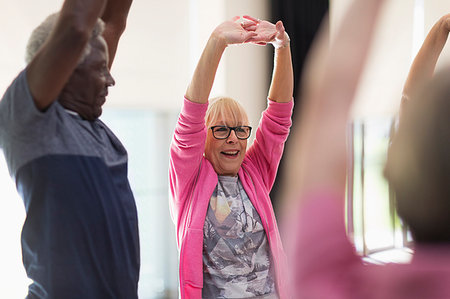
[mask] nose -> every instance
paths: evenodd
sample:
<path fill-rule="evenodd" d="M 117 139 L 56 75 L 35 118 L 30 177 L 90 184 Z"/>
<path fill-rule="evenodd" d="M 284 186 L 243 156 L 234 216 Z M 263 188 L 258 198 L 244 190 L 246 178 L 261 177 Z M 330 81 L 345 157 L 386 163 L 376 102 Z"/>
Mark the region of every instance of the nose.
<path fill-rule="evenodd" d="M 234 130 L 231 130 L 230 134 L 227 139 L 226 142 L 229 143 L 236 143 L 238 139 Z"/>
<path fill-rule="evenodd" d="M 111 74 L 109 70 L 107 70 L 106 73 L 106 84 L 109 88 L 109 86 L 113 86 L 115 85 L 115 81 Z"/>

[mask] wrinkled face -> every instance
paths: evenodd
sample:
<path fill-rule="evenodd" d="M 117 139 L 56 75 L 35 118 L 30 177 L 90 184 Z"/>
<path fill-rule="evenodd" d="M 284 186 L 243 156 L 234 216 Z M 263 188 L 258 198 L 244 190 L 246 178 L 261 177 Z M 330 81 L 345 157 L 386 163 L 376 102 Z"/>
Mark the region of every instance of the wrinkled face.
<path fill-rule="evenodd" d="M 113 86 L 115 82 L 108 69 L 108 56 L 107 45 L 104 38 L 100 37 L 90 42 L 91 50 L 88 56 L 77 66 L 61 94 L 59 102 L 66 108 L 75 111 L 83 118 L 89 120 L 94 120 L 102 114 L 102 106 L 105 102 L 109 86 Z"/>
<path fill-rule="evenodd" d="M 219 140 L 214 137 L 210 128 L 208 129 L 205 147 L 205 156 L 211 163 L 216 173 L 220 175 L 233 176 L 237 175 L 245 155 L 247 144 L 247 139 L 243 140 L 236 137 L 235 131 L 232 130 L 228 138 Z M 224 118 L 216 121 L 209 126 L 223 125 L 232 127 L 242 125 L 247 125 L 247 123 L 232 123 L 226 119 L 232 119 L 225 116 Z"/>

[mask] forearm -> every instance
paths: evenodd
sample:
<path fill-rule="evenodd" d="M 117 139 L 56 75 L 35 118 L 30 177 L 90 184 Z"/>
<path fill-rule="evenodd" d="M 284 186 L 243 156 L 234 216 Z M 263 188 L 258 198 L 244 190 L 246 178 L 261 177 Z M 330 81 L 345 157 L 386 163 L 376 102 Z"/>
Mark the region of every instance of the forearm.
<path fill-rule="evenodd" d="M 291 52 L 289 41 L 285 46 L 275 49 L 274 66 L 271 85 L 269 91 L 269 99 L 270 99 L 276 102 L 288 102 L 292 100 L 293 94 L 294 79 L 293 72 Z"/>
<path fill-rule="evenodd" d="M 212 34 L 208 41 L 195 70 L 191 81 L 186 92 L 186 98 L 193 102 L 202 103 L 207 103 L 214 81 L 220 60 L 226 47 L 226 43 L 219 36 Z"/>
<path fill-rule="evenodd" d="M 40 110 L 47 108 L 58 96 L 77 65 L 87 43 L 98 18 L 104 9 L 107 0 L 66 0 L 59 14 L 59 17 L 48 39 L 27 67 L 27 78 L 32 95 L 36 105 Z"/>
<path fill-rule="evenodd" d="M 90 33 L 96 22 L 97 18 L 101 16 L 104 11 L 107 4 L 108 0 L 65 0 L 60 11 L 60 19 L 70 18 L 70 16 L 73 16 L 73 19 L 77 24 L 81 30 L 85 30 Z"/>
<path fill-rule="evenodd" d="M 434 25 L 428 34 L 422 46 L 416 56 L 409 71 L 407 79 L 404 86 L 403 93 L 410 98 L 412 91 L 427 80 L 431 78 L 434 72 L 437 62 L 448 37 L 447 19 L 450 17 L 450 15 L 445 15 Z"/>
<path fill-rule="evenodd" d="M 264 174 L 264 180 L 268 189 L 271 189 L 276 175 L 283 152 L 285 143 L 288 137 L 292 123 L 292 117 L 293 101 L 290 102 L 284 103 L 269 102 L 268 107 L 262 114 L 261 120 L 256 131 L 254 142 L 247 151 L 246 155 L 250 160 L 255 162 L 255 164 L 261 173 Z"/>
<path fill-rule="evenodd" d="M 126 27 L 127 20 L 129 11 L 133 0 L 109 0 L 101 17 L 105 24 L 105 29 L 103 35 L 108 45 L 109 59 L 109 67 L 111 68 L 116 52 L 119 40 Z"/>

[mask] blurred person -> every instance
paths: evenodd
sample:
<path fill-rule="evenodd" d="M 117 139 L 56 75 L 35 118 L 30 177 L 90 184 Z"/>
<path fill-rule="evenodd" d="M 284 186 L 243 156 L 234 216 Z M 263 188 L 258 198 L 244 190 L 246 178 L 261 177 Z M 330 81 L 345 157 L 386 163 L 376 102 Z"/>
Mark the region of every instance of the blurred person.
<path fill-rule="evenodd" d="M 269 195 L 290 129 L 293 104 L 293 74 L 289 38 L 281 21 L 274 24 L 245 15 L 243 21 L 236 17 L 217 26 L 210 36 L 199 61 L 190 84 L 187 89 L 172 141 L 170 152 L 170 185 L 172 194 L 171 213 L 176 225 L 180 264 L 180 298 L 285 298 L 285 256 Z M 228 97 L 222 97 L 208 100 L 221 57 L 228 46 L 242 43 L 273 44 L 275 51 L 275 63 L 268 98 L 268 107 L 263 113 L 253 144 L 247 149 L 247 141 L 251 133 L 247 114 L 238 102 Z"/>
<path fill-rule="evenodd" d="M 427 83 L 433 69 L 448 32 L 446 18 L 433 28 L 413 65 L 405 87 L 406 94 L 412 97 L 402 115 L 397 132 L 388 151 L 385 175 L 396 193 L 398 214 L 410 228 L 415 242 L 415 253 L 410 264 L 367 265 L 363 263 L 345 234 L 344 202 L 346 179 L 346 129 L 352 103 L 365 62 L 382 0 L 354 0 L 328 49 L 326 43 L 326 25 L 311 55 L 303 82 L 304 88 L 302 114 L 299 123 L 294 127 L 287 173 L 289 179 L 284 206 L 287 233 L 292 235 L 292 243 L 288 244 L 293 276 L 292 292 L 296 298 L 450 298 L 450 193 L 448 181 L 450 168 L 450 117 L 450 70 L 448 69 Z M 417 90 L 415 85 L 420 83 L 422 88 Z"/>
<path fill-rule="evenodd" d="M 450 217 L 447 212 L 450 211 L 450 202 L 447 184 L 448 177 L 448 142 L 446 138 L 447 133 L 448 105 L 449 92 L 448 87 L 448 78 L 450 70 L 448 66 L 435 75 L 436 64 L 445 45 L 450 31 L 450 14 L 446 14 L 439 19 L 430 30 L 413 62 L 403 89 L 398 133 L 394 137 L 388 156 L 385 170 L 385 174 L 396 192 L 397 210 L 402 219 L 407 223 L 414 238 L 416 250 L 421 254 L 423 245 L 432 244 L 450 244 Z"/>
<path fill-rule="evenodd" d="M 424 84 L 425 84 L 433 77 L 438 60 L 447 40 L 450 29 L 450 14 L 445 14 L 432 26 L 416 56 L 414 59 L 410 69 L 403 89 L 400 114 L 402 114 L 408 105 L 410 99 L 416 91 L 422 89 Z"/>
<path fill-rule="evenodd" d="M 441 109 L 444 114 L 448 95 L 445 87 L 449 69 L 442 69 L 434 79 L 436 66 L 441 53 L 447 41 L 450 30 L 450 14 L 444 14 L 432 27 L 426 37 L 413 62 L 403 89 L 399 124 L 404 123 L 402 133 L 396 139 L 405 141 L 393 141 L 385 173 L 396 190 L 397 196 L 397 211 L 404 221 L 408 224 L 415 241 L 420 248 L 420 243 L 437 242 L 449 243 L 450 239 L 450 219 L 445 211 L 450 211 L 450 200 L 446 197 L 447 191 L 441 187 L 439 181 L 448 180 L 445 168 L 445 153 L 441 153 L 447 146 L 443 135 L 446 129 L 437 121 L 444 121 L 446 117 L 433 109 Z M 408 114 L 414 115 L 420 112 L 423 116 L 410 116 L 404 122 L 402 117 Z M 420 175 L 413 168 L 423 167 Z M 415 137 L 410 141 L 412 130 L 416 130 Z M 413 146 L 408 150 L 404 146 L 410 142 Z M 426 172 L 429 176 L 427 180 L 421 178 Z M 425 138 L 430 138 L 432 142 L 425 144 Z M 425 145 L 430 149 L 424 152 Z M 436 118 L 433 122 L 427 118 Z M 411 105 L 412 98 L 415 102 Z M 424 183 L 428 188 L 423 188 Z M 434 191 L 438 196 L 434 197 Z M 414 110 L 409 113 L 409 109 Z M 442 139 L 442 143 L 437 141 Z M 440 170 L 438 166 L 443 166 Z"/>
<path fill-rule="evenodd" d="M 27 298 L 136 298 L 140 264 L 137 213 L 134 199 L 127 177 L 127 153 L 122 144 L 103 122 L 99 120 L 109 87 L 115 84 L 110 71 L 120 37 L 125 28 L 132 0 L 65 0 L 59 13 L 51 15 L 32 32 L 27 48 L 26 66 L 7 89 L 0 103 L 0 146 L 4 153 L 10 173 L 24 202 L 26 215 L 21 237 L 23 263 L 28 277 L 32 280 Z"/>

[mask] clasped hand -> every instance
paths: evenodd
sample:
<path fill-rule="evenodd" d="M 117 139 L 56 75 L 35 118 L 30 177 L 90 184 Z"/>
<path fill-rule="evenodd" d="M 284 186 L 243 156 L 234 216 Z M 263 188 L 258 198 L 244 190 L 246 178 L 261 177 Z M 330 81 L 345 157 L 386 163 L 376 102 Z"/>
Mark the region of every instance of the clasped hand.
<path fill-rule="evenodd" d="M 224 22 L 217 27 L 214 32 L 217 35 L 221 37 L 225 40 L 226 45 L 245 43 L 252 43 L 260 45 L 273 44 L 275 48 L 285 47 L 289 41 L 289 38 L 281 21 L 279 21 L 275 24 L 264 20 L 260 20 L 250 16 L 246 15 L 242 19 L 238 16 L 233 17 L 231 20 Z"/>

